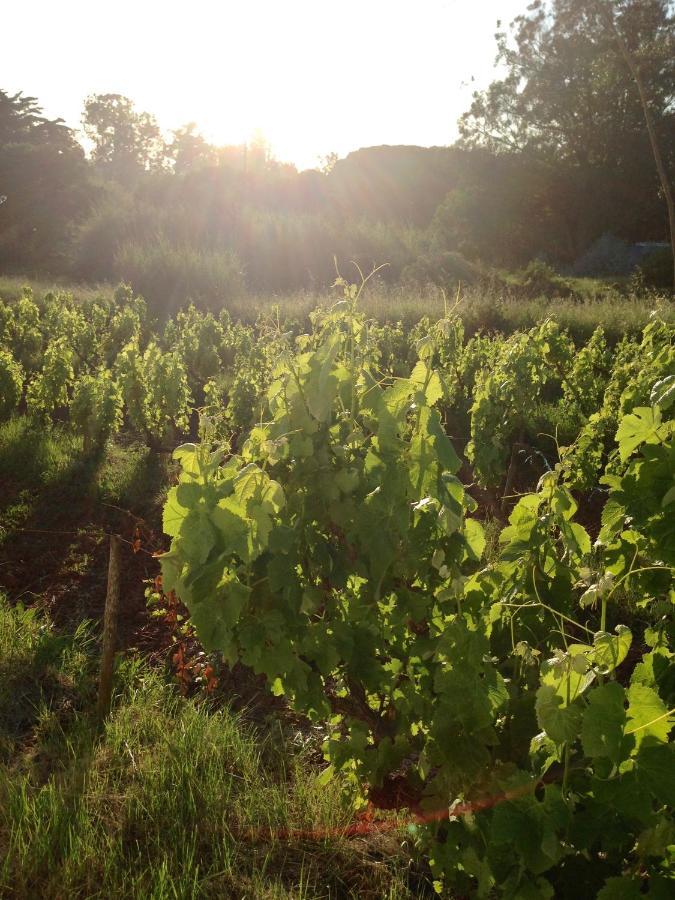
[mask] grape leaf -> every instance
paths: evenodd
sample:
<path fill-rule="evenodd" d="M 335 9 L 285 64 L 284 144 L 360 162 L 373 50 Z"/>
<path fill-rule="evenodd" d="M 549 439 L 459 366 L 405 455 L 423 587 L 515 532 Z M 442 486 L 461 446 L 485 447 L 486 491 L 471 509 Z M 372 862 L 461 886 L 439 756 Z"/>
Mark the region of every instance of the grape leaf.
<path fill-rule="evenodd" d="M 610 682 L 596 688 L 589 693 L 589 704 L 584 713 L 581 734 L 581 739 L 584 752 L 589 757 L 606 757 L 616 765 L 623 759 L 622 746 L 626 721 L 626 712 L 624 707 L 625 695 L 624 689 L 615 682 Z"/>
<path fill-rule="evenodd" d="M 616 434 L 616 440 L 618 444 L 620 456 L 623 462 L 643 443 L 658 440 L 658 429 L 661 423 L 661 412 L 659 407 L 637 407 L 632 413 L 623 417 Z"/>

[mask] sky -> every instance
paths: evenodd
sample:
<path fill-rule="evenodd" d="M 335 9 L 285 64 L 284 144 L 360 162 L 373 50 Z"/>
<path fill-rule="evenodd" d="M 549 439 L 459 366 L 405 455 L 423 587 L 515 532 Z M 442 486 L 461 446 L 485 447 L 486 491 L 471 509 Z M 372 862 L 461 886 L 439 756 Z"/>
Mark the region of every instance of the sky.
<path fill-rule="evenodd" d="M 121 93 L 131 98 L 139 109 L 154 114 L 165 133 L 193 120 L 207 139 L 218 144 L 240 144 L 261 130 L 277 158 L 302 168 L 315 166 L 320 158 L 335 151 L 340 157 L 359 147 L 383 144 L 448 145 L 457 137 L 457 118 L 468 107 L 474 88 L 486 86 L 494 76 L 496 20 L 507 22 L 526 8 L 528 0 L 179 0 L 107 0 L 23 0 L 3 8 L 0 53 L 0 89 L 37 97 L 47 114 L 79 129 L 84 98 L 91 93 Z"/>

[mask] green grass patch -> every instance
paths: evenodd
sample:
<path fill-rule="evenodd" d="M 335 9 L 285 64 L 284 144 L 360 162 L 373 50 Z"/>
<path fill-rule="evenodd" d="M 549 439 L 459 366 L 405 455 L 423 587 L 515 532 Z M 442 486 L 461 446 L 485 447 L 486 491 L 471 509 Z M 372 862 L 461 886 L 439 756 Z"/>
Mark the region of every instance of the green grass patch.
<path fill-rule="evenodd" d="M 171 467 L 170 454 L 159 454 L 138 441 L 124 442 L 120 440 L 107 444 L 98 473 L 97 482 L 100 501 L 105 504 L 113 504 L 138 515 L 144 515 L 153 509 L 159 509 L 163 503 L 167 487 L 169 467 Z"/>
<path fill-rule="evenodd" d="M 46 489 L 72 474 L 74 468 L 81 469 L 81 440 L 72 434 L 69 429 L 56 427 L 44 428 L 25 416 L 16 416 L 0 424 L 0 545 L 7 536 L 26 522 L 33 512 L 40 496 Z"/>
<path fill-rule="evenodd" d="M 2 479 L 18 486 L 46 485 L 62 474 L 82 454 L 82 442 L 69 428 L 54 426 L 46 427 L 24 415 L 17 415 L 0 425 L 0 471 Z"/>
<path fill-rule="evenodd" d="M 494 282 L 461 287 L 456 312 L 462 317 L 468 335 L 481 331 L 500 332 L 506 334 L 528 329 L 550 316 L 558 320 L 579 343 L 586 341 L 599 324 L 604 328 L 610 343 L 615 343 L 627 334 L 636 335 L 643 329 L 655 308 L 666 321 L 675 321 L 675 307 L 671 294 L 649 290 L 639 294 L 631 293 L 621 280 L 567 278 L 561 296 L 553 296 L 543 288 L 527 296 L 522 293 L 522 274 L 502 272 L 496 275 Z M 387 283 L 376 278 L 369 282 L 359 302 L 366 315 L 380 322 L 401 322 L 408 328 L 425 316 L 437 321 L 449 307 L 455 307 L 456 288 L 447 292 L 432 284 L 425 287 Z M 261 316 L 270 315 L 278 305 L 282 318 L 296 322 L 304 329 L 310 327 L 309 314 L 319 306 L 330 306 L 338 299 L 334 290 L 324 289 L 280 293 L 223 295 L 221 303 L 212 304 L 216 310 L 221 307 L 227 308 L 233 319 L 252 324 Z M 48 290 L 69 290 L 78 299 L 91 299 L 97 296 L 112 296 L 112 287 L 104 285 L 61 284 L 0 276 L 0 297 L 11 302 L 20 296 L 22 287 L 29 283 L 39 301 Z M 167 315 L 191 299 L 187 287 L 184 297 L 174 296 Z"/>
<path fill-rule="evenodd" d="M 112 298 L 114 289 L 111 285 L 103 283 L 99 284 L 76 283 L 63 279 L 32 278 L 28 276 L 22 276 L 0 275 L 0 297 L 7 301 L 14 301 L 20 298 L 24 287 L 31 287 L 36 299 L 40 302 L 48 292 L 68 291 L 72 293 L 76 300 L 89 301 L 101 296 Z"/>
<path fill-rule="evenodd" d="M 353 816 L 349 799 L 337 786 L 322 787 L 315 762 L 305 749 L 293 749 L 286 734 L 254 732 L 238 714 L 183 697 L 138 659 L 121 660 L 112 716 L 101 731 L 90 715 L 96 671 L 96 646 L 86 625 L 71 636 L 56 633 L 42 616 L 30 610 L 12 609 L 0 599 L 0 893 L 3 897 L 172 898 L 401 898 L 413 896 L 406 864 L 395 837 L 377 845 L 340 836 Z"/>

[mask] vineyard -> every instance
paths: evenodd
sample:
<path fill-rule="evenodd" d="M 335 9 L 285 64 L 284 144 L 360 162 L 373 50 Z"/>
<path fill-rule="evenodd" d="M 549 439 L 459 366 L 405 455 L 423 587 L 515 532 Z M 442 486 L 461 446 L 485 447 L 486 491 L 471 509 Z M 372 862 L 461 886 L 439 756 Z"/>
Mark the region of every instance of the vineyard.
<path fill-rule="evenodd" d="M 80 642 L 58 656 L 71 678 L 95 681 L 96 629 L 83 633 L 82 619 L 101 617 L 82 600 L 85 585 L 100 587 L 100 575 L 75 578 L 64 549 L 46 589 L 27 577 L 38 548 L 71 530 L 101 570 L 111 531 L 125 540 L 125 590 L 137 598 L 134 623 L 123 623 L 120 682 L 131 683 L 145 664 L 156 710 L 185 701 L 181 735 L 194 728 L 222 766 L 229 766 L 218 742 L 238 728 L 229 708 L 233 695 L 264 695 L 261 717 L 305 736 L 291 768 L 304 785 L 304 811 L 257 817 L 228 807 L 230 786 L 192 794 L 190 768 L 154 786 L 197 835 L 183 874 L 115 886 L 125 896 L 418 896 L 534 898 L 598 897 L 602 900 L 671 897 L 675 872 L 675 752 L 669 735 L 675 719 L 675 669 L 672 650 L 675 591 L 675 328 L 670 310 L 656 306 L 643 328 L 620 336 L 599 326 L 583 340 L 551 316 L 524 330 L 466 329 L 459 295 L 438 320 L 423 316 L 412 326 L 368 318 L 362 310 L 364 289 L 337 278 L 337 299 L 296 320 L 272 306 L 251 324 L 188 306 L 159 326 L 129 288 L 77 301 L 63 291 L 36 298 L 29 289 L 0 303 L 0 584 L 3 632 L 52 628 L 23 606 L 40 605 Z M 0 894 L 26 897 L 48 883 L 46 896 L 91 895 L 74 861 L 74 834 L 49 844 L 30 830 L 64 783 L 63 771 L 40 776 L 11 767 L 33 724 L 12 738 L 11 688 L 0 690 Z M 268 893 L 257 881 L 231 895 L 206 862 L 222 816 L 230 845 L 301 846 L 314 874 Z M 377 880 L 327 887 L 320 868 L 358 834 L 382 841 L 408 874 L 393 886 Z M 80 518 L 73 521 L 61 494 L 51 520 L 41 515 L 36 471 L 59 470 L 58 452 L 78 461 L 71 490 Z M 116 753 L 135 762 L 139 737 L 120 739 L 120 716 L 134 719 L 120 686 L 107 730 Z M 255 741 L 238 737 L 242 778 L 256 778 Z M 146 466 L 121 489 L 119 470 L 133 456 Z M 81 753 L 69 716 L 58 740 Z M 199 769 L 210 766 L 202 747 L 183 742 Z M 143 844 L 127 835 L 126 861 L 143 856 Z M 162 664 L 168 667 L 176 688 L 158 683 Z M 15 664 L 0 663 L 11 686 Z M 209 707 L 199 727 L 190 717 Z M 339 809 L 316 808 L 336 797 Z M 85 488 L 85 470 L 100 486 Z"/>

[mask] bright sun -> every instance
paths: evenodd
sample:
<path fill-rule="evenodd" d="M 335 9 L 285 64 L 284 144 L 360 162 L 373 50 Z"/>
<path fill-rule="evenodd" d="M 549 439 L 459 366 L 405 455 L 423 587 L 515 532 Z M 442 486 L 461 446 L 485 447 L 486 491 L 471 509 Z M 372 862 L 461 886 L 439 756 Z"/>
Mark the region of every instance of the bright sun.
<path fill-rule="evenodd" d="M 131 98 L 138 108 L 153 113 L 166 131 L 194 121 L 207 139 L 220 143 L 243 143 L 258 129 L 265 135 L 277 157 L 302 167 L 314 165 L 318 157 L 333 151 L 342 155 L 359 146 L 387 143 L 448 144 L 456 137 L 455 121 L 467 105 L 474 75 L 479 83 L 489 81 L 494 53 L 494 33 L 497 17 L 507 19 L 522 8 L 524 0 L 416 0 L 343 0 L 339 4 L 322 0 L 194 0 L 189 4 L 172 0 L 120 0 L 105 21 L 87 0 L 69 0 L 69 4 L 54 4 L 47 0 L 30 0 L 10 6 L 3 19 L 4 32 L 18 36 L 3 46 L 5 89 L 22 90 L 38 97 L 48 114 L 61 116 L 78 127 L 84 98 L 89 93 L 121 93 Z M 31 54 L 26 54 L 21 34 L 31 33 Z M 58 35 L 58 65 L 54 64 L 53 34 Z M 30 24 L 39 20 L 42 26 L 36 32 Z"/>

